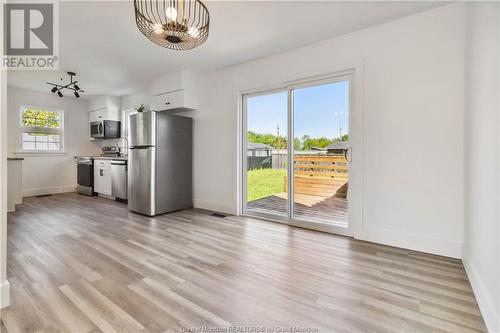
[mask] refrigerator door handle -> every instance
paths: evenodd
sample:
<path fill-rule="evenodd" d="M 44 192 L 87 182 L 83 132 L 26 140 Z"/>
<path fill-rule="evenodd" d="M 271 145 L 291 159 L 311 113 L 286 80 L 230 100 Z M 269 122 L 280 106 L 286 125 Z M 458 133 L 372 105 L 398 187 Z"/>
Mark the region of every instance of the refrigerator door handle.
<path fill-rule="evenodd" d="M 130 147 L 129 149 L 137 150 L 142 149 L 148 149 L 153 147 L 155 146 L 138 146 L 134 147 Z"/>

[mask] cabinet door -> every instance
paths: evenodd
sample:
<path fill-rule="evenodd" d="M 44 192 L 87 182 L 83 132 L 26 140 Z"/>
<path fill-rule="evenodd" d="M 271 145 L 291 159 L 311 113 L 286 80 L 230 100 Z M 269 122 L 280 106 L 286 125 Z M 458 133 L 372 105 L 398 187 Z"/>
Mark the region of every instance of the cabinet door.
<path fill-rule="evenodd" d="M 99 193 L 103 192 L 102 191 L 103 185 L 102 185 L 103 183 L 101 179 L 99 166 L 95 165 L 94 166 L 94 192 Z"/>
<path fill-rule="evenodd" d="M 107 110 L 106 108 L 102 109 L 93 111 L 94 112 L 96 121 L 103 120 L 107 119 L 106 118 L 106 114 Z"/>
<path fill-rule="evenodd" d="M 179 90 L 177 91 L 171 92 L 167 94 L 167 99 L 166 110 L 171 109 L 184 107 L 184 94 L 183 90 Z"/>
<path fill-rule="evenodd" d="M 111 174 L 110 161 L 96 160 L 94 164 L 94 191 L 101 194 L 107 195 L 111 195 Z"/>
<path fill-rule="evenodd" d="M 168 93 L 163 94 L 159 95 L 153 97 L 152 108 L 152 110 L 157 111 L 162 111 L 167 109 L 168 105 Z"/>
<path fill-rule="evenodd" d="M 183 99 L 184 94 L 182 90 L 171 92 L 159 95 L 153 97 L 153 110 L 157 111 L 161 111 L 173 109 L 178 108 L 182 108 L 184 103 L 184 97 Z"/>

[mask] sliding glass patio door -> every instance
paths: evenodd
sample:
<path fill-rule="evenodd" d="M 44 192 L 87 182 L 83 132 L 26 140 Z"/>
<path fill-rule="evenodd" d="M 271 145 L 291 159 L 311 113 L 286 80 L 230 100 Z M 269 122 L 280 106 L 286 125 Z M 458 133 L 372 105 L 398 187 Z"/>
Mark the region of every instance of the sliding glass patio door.
<path fill-rule="evenodd" d="M 278 90 L 260 92 L 243 96 L 243 151 L 245 155 L 243 159 L 243 214 L 270 218 L 277 221 L 299 226 L 342 234 L 349 234 L 348 209 L 350 150 L 349 136 L 350 122 L 350 76 L 341 76 L 330 79 L 291 85 Z"/>
<path fill-rule="evenodd" d="M 245 166 L 244 179 L 245 191 L 244 200 L 247 210 L 258 214 L 288 218 L 289 214 L 289 203 L 287 194 L 288 158 L 288 91 L 276 91 L 267 93 L 246 96 L 244 105 L 246 116 L 246 134 L 244 139 L 246 155 L 243 162 Z"/>
<path fill-rule="evenodd" d="M 309 85 L 292 89 L 293 99 L 293 130 L 294 140 L 293 163 L 293 196 L 293 211 L 292 216 L 295 220 L 317 226 L 348 228 L 347 200 L 349 167 L 348 159 L 349 147 L 349 80 L 342 80 L 332 82 Z"/>

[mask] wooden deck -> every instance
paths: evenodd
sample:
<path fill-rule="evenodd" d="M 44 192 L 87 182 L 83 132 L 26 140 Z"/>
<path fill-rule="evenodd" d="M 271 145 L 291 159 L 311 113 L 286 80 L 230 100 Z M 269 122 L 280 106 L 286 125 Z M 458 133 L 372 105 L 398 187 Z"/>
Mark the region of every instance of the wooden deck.
<path fill-rule="evenodd" d="M 348 207 L 347 200 L 344 196 L 335 195 L 327 197 L 299 194 L 295 194 L 295 217 L 300 220 L 306 220 L 314 222 L 347 226 L 347 211 Z M 247 204 L 247 209 L 258 212 L 286 215 L 287 211 L 287 198 L 286 193 L 282 193 L 253 201 Z"/>
<path fill-rule="evenodd" d="M 344 155 L 299 155 L 294 155 L 294 194 L 295 206 L 294 213 L 295 219 L 332 225 L 347 226 L 347 218 L 348 162 Z M 268 197 L 252 201 L 247 204 L 247 208 L 252 211 L 283 215 L 287 215 L 287 197 L 288 177 L 284 176 L 284 182 L 283 193 L 274 194 Z"/>

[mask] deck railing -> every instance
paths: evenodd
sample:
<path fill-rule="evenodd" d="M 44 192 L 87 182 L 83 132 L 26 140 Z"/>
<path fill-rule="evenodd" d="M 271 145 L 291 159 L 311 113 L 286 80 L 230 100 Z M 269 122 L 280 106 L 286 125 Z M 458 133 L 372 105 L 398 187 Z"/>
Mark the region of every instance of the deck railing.
<path fill-rule="evenodd" d="M 314 195 L 328 197 L 334 195 L 346 197 L 348 185 L 348 162 L 344 155 L 300 155 L 298 154 L 294 156 L 294 192 L 298 194 Z M 284 184 L 288 184 L 286 175 Z M 287 192 L 287 186 L 285 185 L 284 191 Z"/>

